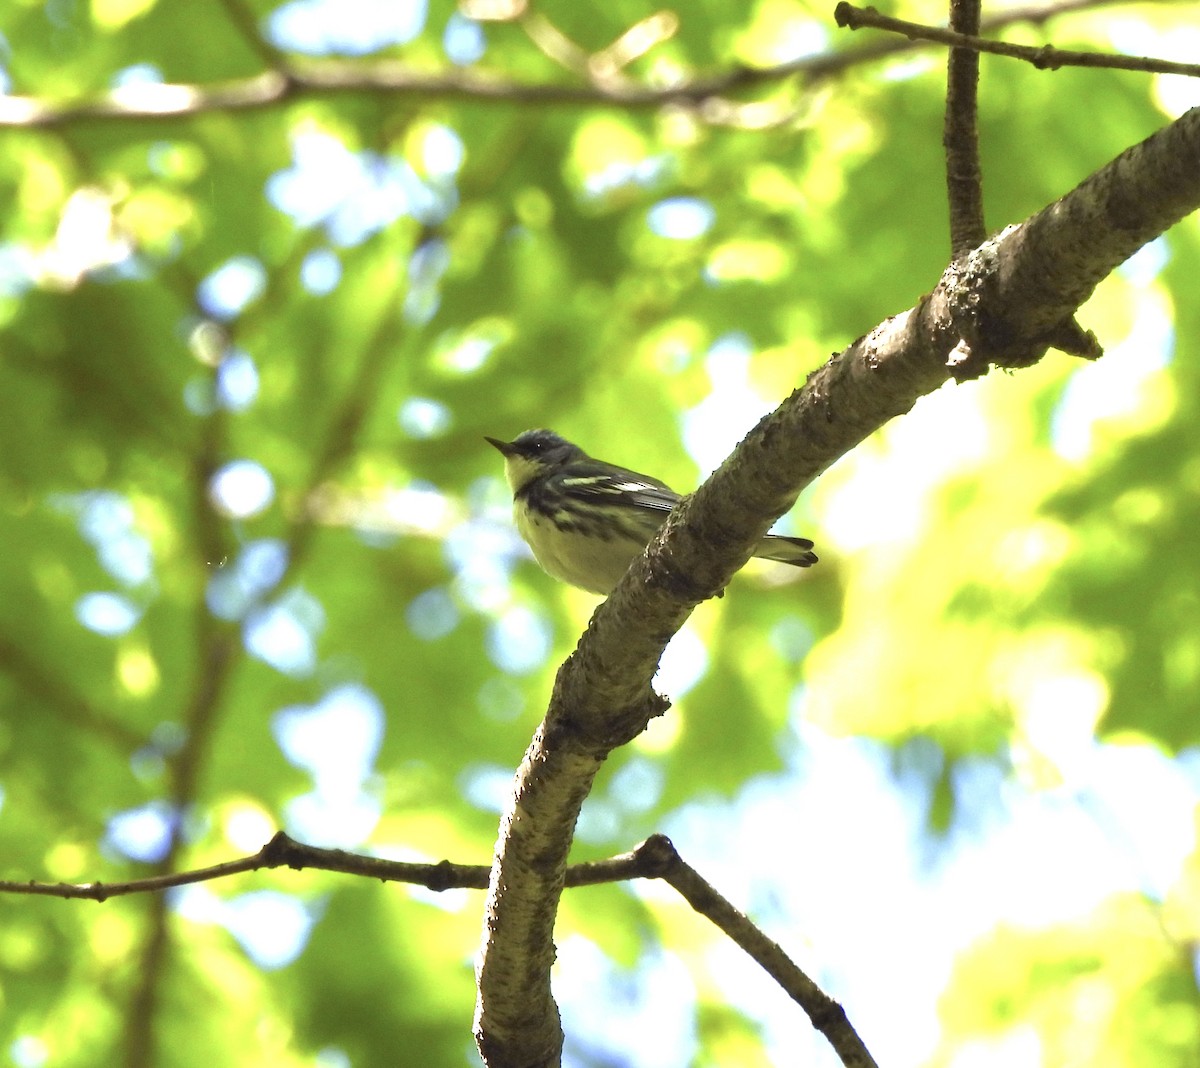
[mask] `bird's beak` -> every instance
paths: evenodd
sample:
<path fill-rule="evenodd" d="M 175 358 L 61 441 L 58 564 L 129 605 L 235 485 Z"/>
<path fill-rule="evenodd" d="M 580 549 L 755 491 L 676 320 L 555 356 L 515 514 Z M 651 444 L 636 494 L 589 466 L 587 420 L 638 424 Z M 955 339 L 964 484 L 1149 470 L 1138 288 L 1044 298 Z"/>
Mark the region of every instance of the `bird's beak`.
<path fill-rule="evenodd" d="M 513 450 L 512 444 L 489 436 L 485 436 L 485 440 L 507 457 L 512 454 Z"/>

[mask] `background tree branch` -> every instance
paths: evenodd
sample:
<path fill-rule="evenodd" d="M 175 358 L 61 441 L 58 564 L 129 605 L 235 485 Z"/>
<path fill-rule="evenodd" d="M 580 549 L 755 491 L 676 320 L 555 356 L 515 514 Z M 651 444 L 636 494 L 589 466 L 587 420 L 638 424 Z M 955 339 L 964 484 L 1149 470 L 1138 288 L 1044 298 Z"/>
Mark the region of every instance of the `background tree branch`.
<path fill-rule="evenodd" d="M 902 53 L 929 42 L 1023 58 L 1042 66 L 1088 65 L 1189 74 L 1200 73 L 1200 66 L 1139 58 L 1090 55 L 1011 45 L 890 19 L 842 4 L 834 14 L 850 29 L 871 26 L 906 34 L 908 42 L 887 41 L 841 52 L 824 53 L 761 68 L 741 67 L 660 87 L 596 80 L 573 84 L 522 83 L 489 74 L 461 71 L 429 73 L 395 61 L 283 60 L 279 51 L 267 48 L 262 57 L 272 60 L 268 68 L 253 76 L 203 84 L 163 84 L 141 83 L 89 99 L 61 102 L 13 93 L 0 97 L 0 127 L 47 129 L 98 120 L 154 123 L 214 113 L 272 109 L 299 99 L 340 94 L 398 94 L 412 98 L 530 106 L 593 106 L 656 110 L 669 105 L 696 106 L 758 86 L 795 78 L 806 84 L 821 81 L 858 66 Z M 1075 0 L 1012 10 L 983 21 L 980 28 L 994 32 L 1011 25 L 1043 23 L 1059 15 L 1104 6 L 1118 0 Z"/>
<path fill-rule="evenodd" d="M 828 1038 L 848 1068 L 873 1068 L 875 1063 L 852 1028 L 841 1006 L 826 995 L 783 951 L 680 856 L 666 836 L 656 834 L 630 852 L 608 859 L 571 865 L 564 875 L 564 888 L 576 888 L 637 879 L 660 879 L 673 887 L 695 912 L 709 920 L 755 960 L 809 1016 L 814 1026 Z M 255 854 L 198 869 L 172 872 L 119 883 L 93 883 L 78 884 L 0 881 L 0 894 L 53 897 L 101 902 L 131 894 L 163 894 L 166 890 L 283 866 L 296 871 L 317 870 L 423 886 L 438 893 L 454 888 L 487 889 L 490 871 L 489 866 L 460 864 L 445 860 L 435 863 L 403 862 L 299 843 L 281 830 Z M 153 944 L 164 947 L 167 934 L 163 931 Z"/>
<path fill-rule="evenodd" d="M 986 236 L 982 194 L 982 177 L 979 159 L 978 130 L 978 54 L 970 50 L 951 48 L 948 58 L 947 101 L 943 143 L 947 158 L 946 168 L 952 254 L 956 257 L 980 245 Z M 978 33 L 981 13 L 979 0 L 952 0 L 950 7 L 951 29 L 963 34 L 974 35 Z"/>
<path fill-rule="evenodd" d="M 955 48 L 987 53 L 1023 60 L 1039 69 L 1054 70 L 1070 66 L 1182 75 L 1192 77 L 1200 76 L 1200 64 L 1171 61 L 1149 57 L 1129 56 L 1103 52 L 1088 52 L 1060 49 L 1049 45 L 1034 47 L 986 39 L 950 29 L 928 26 L 884 15 L 872 8 L 858 8 L 842 0 L 835 9 L 834 16 L 839 25 L 849 29 L 874 28 L 902 34 L 909 39 L 940 43 Z"/>

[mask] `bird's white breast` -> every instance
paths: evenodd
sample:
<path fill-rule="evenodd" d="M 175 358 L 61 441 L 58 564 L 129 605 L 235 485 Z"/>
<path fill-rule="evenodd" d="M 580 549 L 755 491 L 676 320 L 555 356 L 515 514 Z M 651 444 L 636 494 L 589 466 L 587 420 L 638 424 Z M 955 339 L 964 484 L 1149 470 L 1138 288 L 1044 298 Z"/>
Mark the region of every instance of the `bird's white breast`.
<path fill-rule="evenodd" d="M 560 580 L 595 593 L 607 595 L 625 573 L 633 559 L 645 547 L 622 537 L 607 540 L 597 537 L 562 531 L 549 519 L 522 507 L 518 504 L 514 511 L 516 524 L 521 535 L 530 546 L 537 561 L 546 572 Z"/>

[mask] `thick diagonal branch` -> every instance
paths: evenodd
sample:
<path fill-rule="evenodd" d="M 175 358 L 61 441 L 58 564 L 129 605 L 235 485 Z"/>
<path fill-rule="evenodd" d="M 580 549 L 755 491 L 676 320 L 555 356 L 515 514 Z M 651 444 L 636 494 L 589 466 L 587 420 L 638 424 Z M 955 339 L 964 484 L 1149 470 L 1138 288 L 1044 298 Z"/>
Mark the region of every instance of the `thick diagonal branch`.
<path fill-rule="evenodd" d="M 664 529 L 593 617 L 588 629 L 558 675 L 547 714 L 524 759 L 513 801 L 504 819 L 489 888 L 485 938 L 480 961 L 476 1032 L 481 1051 L 492 1068 L 557 1064 L 563 1042 L 549 981 L 554 921 L 576 818 L 597 771 L 611 749 L 635 736 L 666 705 L 650 685 L 661 651 L 698 603 L 724 588 L 770 524 L 791 507 L 800 491 L 838 458 L 951 376 L 950 354 L 965 355 L 979 373 L 992 364 L 1018 366 L 1040 356 L 1099 282 L 1136 249 L 1200 206 L 1200 110 L 1194 110 L 1103 168 L 1058 202 L 975 250 L 964 270 L 950 269 L 936 290 L 914 308 L 886 321 L 833 358 L 752 431 L 716 473 L 670 517 Z"/>

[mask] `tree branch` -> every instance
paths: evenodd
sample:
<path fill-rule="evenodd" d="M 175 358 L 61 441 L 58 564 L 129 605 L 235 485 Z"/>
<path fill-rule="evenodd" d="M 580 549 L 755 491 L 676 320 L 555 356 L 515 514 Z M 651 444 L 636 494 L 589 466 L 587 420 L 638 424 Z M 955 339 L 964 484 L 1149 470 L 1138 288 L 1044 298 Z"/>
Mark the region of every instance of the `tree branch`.
<path fill-rule="evenodd" d="M 297 841 L 280 830 L 256 853 L 214 865 L 127 881 L 78 883 L 0 880 L 0 894 L 105 901 L 117 897 L 160 892 L 182 886 L 208 882 L 254 871 L 285 867 L 295 870 L 319 870 L 424 887 L 435 892 L 457 889 L 487 889 L 490 865 L 457 863 L 447 860 L 431 863 L 397 861 L 338 849 L 319 847 Z M 647 846 L 664 837 L 656 834 L 634 850 L 602 860 L 573 864 L 566 873 L 565 886 L 572 888 L 606 884 L 640 878 L 665 878 L 667 869 L 660 853 Z"/>
<path fill-rule="evenodd" d="M 948 59 L 947 98 L 943 135 L 943 146 L 946 152 L 946 170 L 950 223 L 952 257 L 958 257 L 981 243 L 986 236 L 982 197 L 982 183 L 978 142 L 978 53 L 967 49 L 951 48 Z M 970 35 L 978 34 L 980 18 L 980 0 L 950 0 L 950 24 L 955 31 Z"/>
<path fill-rule="evenodd" d="M 697 913 L 708 919 L 757 962 L 804 1011 L 838 1051 L 848 1068 L 875 1068 L 875 1064 L 837 1002 L 824 993 L 782 950 L 681 858 L 669 839 L 656 833 L 631 851 L 608 859 L 572 865 L 566 873 L 564 886 L 574 888 L 639 879 L 659 879 L 671 885 Z M 490 868 L 485 865 L 401 862 L 299 843 L 280 830 L 255 854 L 202 868 L 122 882 L 82 884 L 0 881 L 0 894 L 81 899 L 103 902 L 111 898 L 141 893 L 154 893 L 249 872 L 285 867 L 295 870 L 321 870 L 425 887 L 436 892 L 457 888 L 486 890 Z"/>
<path fill-rule="evenodd" d="M 838 1054 L 846 1068 L 876 1068 L 876 1063 L 847 1018 L 842 1006 L 823 992 L 815 982 L 787 956 L 783 949 L 724 898 L 694 869 L 681 858 L 666 836 L 655 835 L 638 848 L 658 870 L 659 877 L 671 885 L 697 912 L 710 920 L 764 969 L 807 1014 L 814 1027 L 824 1035 Z"/>
<path fill-rule="evenodd" d="M 124 882 L 58 883 L 0 881 L 0 893 L 105 901 L 114 897 L 160 892 L 177 887 L 211 881 L 253 871 L 286 867 L 296 870 L 314 869 L 419 885 L 438 891 L 454 888 L 487 888 L 488 866 L 455 864 L 445 860 L 438 863 L 418 863 L 394 861 L 299 843 L 283 832 L 278 832 L 258 853 L 202 868 L 167 873 Z M 612 881 L 632 876 L 615 862 L 622 858 L 597 864 L 610 866 L 597 878 L 597 865 L 579 865 L 575 885 Z"/>
<path fill-rule="evenodd" d="M 1034 47 L 987 39 L 976 36 L 898 19 L 881 14 L 872 7 L 858 8 L 842 0 L 835 8 L 834 17 L 839 26 L 850 29 L 875 28 L 900 34 L 912 41 L 924 41 L 1024 60 L 1039 69 L 1054 70 L 1067 66 L 1115 69 L 1153 73 L 1180 74 L 1200 78 L 1200 64 L 1186 63 L 1143 57 L 1058 49 L 1050 45 Z M 992 23 L 985 28 L 994 29 L 996 24 Z"/>
<path fill-rule="evenodd" d="M 433 891 L 487 888 L 490 866 L 454 863 L 446 859 L 435 863 L 402 862 L 300 843 L 280 830 L 258 853 L 214 865 L 120 882 L 76 883 L 0 880 L 0 894 L 92 900 L 102 902 L 117 897 L 160 892 L 182 886 L 207 882 L 253 871 L 287 867 L 294 870 L 318 870 L 423 886 Z M 567 870 L 565 886 L 580 887 L 644 878 L 656 878 L 659 874 L 637 850 L 604 860 L 579 863 Z"/>
<path fill-rule="evenodd" d="M 699 107 L 733 92 L 795 78 L 811 83 L 840 74 L 850 68 L 913 50 L 926 41 L 976 48 L 979 38 L 946 39 L 947 32 L 904 22 L 914 30 L 910 40 L 882 40 L 863 47 L 801 58 L 769 67 L 740 67 L 692 78 L 664 87 L 642 86 L 595 79 L 574 84 L 528 84 L 468 71 L 427 72 L 394 61 L 346 62 L 333 60 L 280 63 L 280 54 L 264 42 L 255 51 L 270 61 L 269 68 L 251 77 L 204 84 L 143 84 L 127 86 L 93 98 L 55 102 L 28 95 L 0 95 L 0 127 L 55 128 L 95 119 L 151 124 L 212 113 L 275 108 L 300 97 L 336 94 L 403 94 L 409 97 L 531 106 L 595 106 L 625 109 L 656 109 L 670 104 Z M 994 31 L 1016 23 L 1041 24 L 1058 15 L 1119 3 L 1126 0 L 1066 0 L 1056 3 L 1017 9 L 983 22 L 982 29 Z M 1184 65 L 1146 60 L 1131 69 L 1176 70 Z M 996 51 L 1016 47 L 982 40 L 976 50 Z M 857 9 L 842 5 L 856 19 L 851 28 L 876 23 L 864 21 Z M 240 6 L 225 0 L 232 18 Z"/>
<path fill-rule="evenodd" d="M 161 876 L 174 871 L 185 842 L 185 814 L 193 802 L 219 720 L 220 707 L 240 650 L 238 632 L 227 623 L 212 616 L 202 595 L 195 603 L 196 658 L 193 666 L 194 676 L 181 715 L 185 742 L 167 761 L 169 780 L 169 840 L 165 853 L 155 866 Z M 171 915 L 165 897 L 157 897 L 150 902 L 147 933 L 140 948 L 136 980 L 125 1021 L 124 1039 L 126 1068 L 150 1068 L 156 1059 L 154 1027 L 171 945 L 170 932 Z M 208 499 L 209 482 L 217 467 L 225 437 L 225 421 L 219 408 L 202 421 L 200 447 L 189 470 L 193 529 L 190 549 L 195 570 L 202 584 L 210 566 L 226 556 L 227 540 Z"/>
<path fill-rule="evenodd" d="M 576 818 L 593 778 L 609 751 L 638 734 L 667 704 L 650 686 L 661 651 L 700 601 L 722 590 L 772 523 L 792 506 L 799 492 L 847 451 L 951 377 L 982 374 L 989 365 L 1024 366 L 1062 340 L 1091 356 L 1099 351 L 1094 338 L 1063 337 L 1063 326 L 1104 277 L 1143 244 L 1200 206 L 1200 110 L 1194 110 L 1113 161 L 1056 203 L 977 249 L 963 267 L 952 263 L 936 290 L 908 311 L 886 321 L 810 376 L 806 384 L 757 425 L 720 468 L 669 517 L 662 531 L 594 615 L 578 645 L 558 673 L 549 708 L 522 762 L 512 800 L 504 816 L 490 883 L 479 967 L 476 1042 L 490 1067 L 557 1064 L 563 1040 L 549 981 L 554 921 Z"/>

